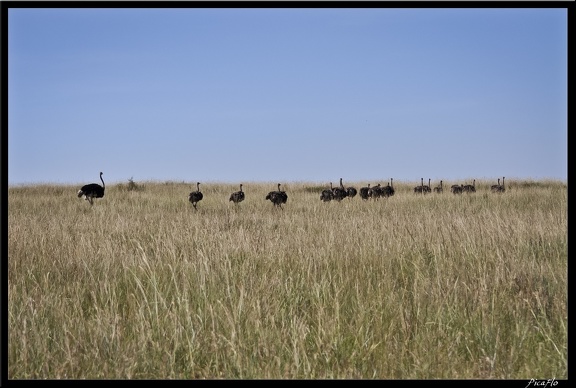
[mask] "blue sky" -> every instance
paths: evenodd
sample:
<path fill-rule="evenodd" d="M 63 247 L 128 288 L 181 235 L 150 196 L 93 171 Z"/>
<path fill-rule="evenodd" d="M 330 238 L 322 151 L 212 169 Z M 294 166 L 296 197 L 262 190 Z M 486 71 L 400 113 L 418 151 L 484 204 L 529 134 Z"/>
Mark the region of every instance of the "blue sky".
<path fill-rule="evenodd" d="M 341 176 L 345 182 L 414 181 L 425 179 L 453 181 L 477 179 L 567 179 L 567 9 L 539 8 L 488 9 L 307 8 L 166 9 L 64 8 L 58 9 L 10 8 L 8 12 L 8 184 L 97 182 L 101 170 L 107 183 L 134 181 L 241 182 L 337 182 Z"/>

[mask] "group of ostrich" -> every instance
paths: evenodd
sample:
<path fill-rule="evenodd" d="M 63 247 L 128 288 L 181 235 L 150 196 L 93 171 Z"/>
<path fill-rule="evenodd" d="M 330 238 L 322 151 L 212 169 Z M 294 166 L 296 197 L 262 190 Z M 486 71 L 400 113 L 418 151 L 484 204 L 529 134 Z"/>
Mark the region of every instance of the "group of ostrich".
<path fill-rule="evenodd" d="M 330 181 L 330 187 L 321 191 L 320 198 L 323 202 L 340 201 L 346 198 L 352 198 L 356 196 L 358 192 L 357 188 L 344 186 L 341 177 L 339 187 L 334 187 Z M 381 197 L 389 197 L 394 195 L 393 179 L 391 178 L 387 185 L 382 187 L 380 183 L 370 188 L 370 183 L 365 187 L 360 188 L 359 193 L 362 200 L 367 200 L 372 199 L 377 200 Z M 102 177 L 103 173 L 100 171 L 100 178 L 102 185 L 95 183 L 88 184 L 81 187 L 77 194 L 79 198 L 83 196 L 92 206 L 95 198 L 103 198 L 105 191 L 105 184 Z M 282 209 L 282 205 L 287 203 L 288 196 L 286 192 L 281 189 L 281 185 L 279 182 L 275 191 L 271 191 L 266 195 L 265 200 L 270 200 L 274 206 Z M 454 194 L 471 193 L 476 192 L 475 179 L 472 184 L 452 185 L 450 190 Z M 189 192 L 188 200 L 197 211 L 197 203 L 203 199 L 203 194 L 200 190 L 200 182 L 196 182 L 196 191 Z M 431 184 L 431 179 L 428 180 L 428 185 L 424 185 L 424 181 L 421 177 L 421 184 L 414 187 L 414 193 L 419 194 L 423 194 L 432 193 Z M 229 200 L 235 204 L 242 202 L 245 198 L 245 194 L 243 191 L 243 184 L 240 184 L 239 191 L 235 191 L 230 195 Z M 491 192 L 497 193 L 501 193 L 505 192 L 504 176 L 500 185 L 500 178 L 498 178 L 498 184 L 490 186 Z M 436 193 L 443 193 L 443 181 L 440 179 L 440 184 L 432 190 Z"/>
<path fill-rule="evenodd" d="M 286 203 L 288 198 L 286 192 L 281 190 L 281 185 L 282 184 L 278 183 L 278 191 L 270 191 L 265 198 L 266 200 L 270 200 L 275 207 L 281 207 L 281 205 Z M 201 182 L 196 182 L 197 187 L 196 191 L 190 192 L 189 196 L 189 200 L 192 204 L 197 211 L 197 203 L 204 197 L 199 187 Z M 232 193 L 228 199 L 235 204 L 242 202 L 245 198 L 245 194 L 243 191 L 243 184 L 239 185 L 240 190 Z"/>
<path fill-rule="evenodd" d="M 472 185 L 468 184 L 452 185 L 450 191 L 454 194 L 471 193 L 476 192 L 475 178 Z M 423 178 L 421 178 L 421 185 L 414 187 L 414 193 L 423 193 L 421 194 L 431 193 L 432 191 L 430 184 L 431 180 L 428 181 L 428 185 L 424 185 Z M 502 179 L 502 184 L 500 184 L 500 178 L 498 178 L 498 185 L 491 185 L 491 192 L 500 193 L 505 192 L 505 176 Z M 443 182 L 441 179 L 439 186 L 434 187 L 434 192 L 439 193 L 443 193 Z"/>

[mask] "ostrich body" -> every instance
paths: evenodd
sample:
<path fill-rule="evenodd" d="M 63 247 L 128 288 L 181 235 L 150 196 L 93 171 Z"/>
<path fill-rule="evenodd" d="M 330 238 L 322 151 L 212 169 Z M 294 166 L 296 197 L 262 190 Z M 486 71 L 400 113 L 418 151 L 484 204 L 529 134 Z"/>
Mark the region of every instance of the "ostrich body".
<path fill-rule="evenodd" d="M 275 207 L 279 207 L 282 209 L 281 205 L 286 203 L 288 198 L 286 192 L 281 190 L 280 186 L 282 185 L 278 182 L 278 190 L 269 192 L 265 199 L 269 200 L 273 203 Z"/>
<path fill-rule="evenodd" d="M 429 177 L 429 180 L 428 185 L 423 185 L 422 183 L 422 191 L 424 194 L 432 192 L 430 184 L 431 183 L 431 179 Z"/>
<path fill-rule="evenodd" d="M 357 189 L 354 187 L 348 187 L 346 190 L 348 198 L 350 198 L 350 199 L 356 196 L 357 194 Z"/>
<path fill-rule="evenodd" d="M 451 190 L 453 194 L 462 194 L 463 190 L 463 185 L 452 185 Z"/>
<path fill-rule="evenodd" d="M 443 193 L 443 182 L 441 179 L 440 184 L 440 185 L 434 188 L 434 191 L 437 193 Z"/>
<path fill-rule="evenodd" d="M 245 194 L 242 189 L 244 185 L 240 184 L 240 190 L 231 194 L 229 201 L 231 201 L 237 204 L 241 202 L 245 199 Z"/>
<path fill-rule="evenodd" d="M 390 178 L 390 181 L 387 186 L 382 189 L 382 195 L 386 197 L 394 196 L 395 190 L 393 187 L 393 180 L 394 179 Z"/>
<path fill-rule="evenodd" d="M 493 185 L 490 189 L 494 192 L 501 193 L 505 192 L 505 177 L 503 177 L 502 180 L 502 185 L 500 185 L 500 179 L 498 179 L 498 185 Z"/>
<path fill-rule="evenodd" d="M 201 200 L 203 199 L 203 195 L 200 191 L 199 188 L 200 182 L 197 182 L 197 190 L 190 193 L 189 196 L 189 200 L 192 204 L 195 209 L 197 210 L 197 203 Z"/>
<path fill-rule="evenodd" d="M 333 193 L 332 182 L 330 182 L 330 189 L 325 189 L 321 192 L 320 199 L 324 202 L 328 202 L 332 200 L 333 198 Z"/>
<path fill-rule="evenodd" d="M 340 178 L 340 186 L 336 188 L 333 188 L 333 199 L 340 201 L 345 198 L 348 194 L 342 183 L 342 178 Z"/>
<path fill-rule="evenodd" d="M 367 187 L 364 187 L 360 188 L 360 196 L 362 199 L 363 200 L 368 200 L 370 197 L 369 192 L 370 194 L 370 184 L 368 184 Z"/>
<path fill-rule="evenodd" d="M 491 191 L 494 192 L 500 192 L 500 178 L 498 178 L 498 184 L 496 185 L 492 185 L 491 187 Z"/>
<path fill-rule="evenodd" d="M 424 194 L 425 192 L 423 181 L 423 178 L 421 178 L 421 185 L 419 186 L 414 187 L 414 193 L 420 193 Z"/>
<path fill-rule="evenodd" d="M 383 190 L 381 186 L 381 184 L 377 184 L 377 185 L 371 188 L 368 193 L 370 197 L 376 200 L 378 200 L 383 194 Z"/>
<path fill-rule="evenodd" d="M 100 171 L 100 177 L 102 184 L 102 186 L 96 183 L 93 183 L 85 185 L 79 190 L 77 194 L 79 198 L 84 196 L 85 200 L 89 201 L 90 205 L 93 205 L 93 198 L 100 198 L 104 197 L 105 191 L 105 184 L 102 177 L 103 173 Z"/>
<path fill-rule="evenodd" d="M 472 185 L 464 185 L 463 187 L 463 191 L 468 193 L 475 192 L 476 192 L 475 185 L 475 178 Z"/>

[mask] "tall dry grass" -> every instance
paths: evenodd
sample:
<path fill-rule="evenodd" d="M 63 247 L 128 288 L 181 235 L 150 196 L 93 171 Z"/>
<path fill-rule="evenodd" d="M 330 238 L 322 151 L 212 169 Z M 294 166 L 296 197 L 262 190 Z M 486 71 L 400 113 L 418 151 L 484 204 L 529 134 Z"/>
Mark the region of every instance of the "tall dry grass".
<path fill-rule="evenodd" d="M 443 194 L 414 195 L 411 188 L 420 182 L 396 183 L 396 196 L 375 202 L 356 199 L 325 203 L 318 199 L 324 184 L 296 182 L 282 184 L 290 198 L 282 211 L 263 199 L 277 185 L 243 182 L 246 200 L 237 206 L 227 200 L 238 183 L 202 183 L 203 198 L 196 212 L 187 201 L 190 183 L 147 182 L 131 192 L 123 185 L 108 185 L 105 198 L 96 200 L 93 206 L 75 196 L 77 187 L 44 185 L 8 188 L 8 379 L 279 379 L 496 379 L 567 378 L 567 189 L 565 183 L 552 181 L 508 182 L 505 194 L 489 193 L 490 182 L 476 181 L 477 193 L 461 195 Z"/>

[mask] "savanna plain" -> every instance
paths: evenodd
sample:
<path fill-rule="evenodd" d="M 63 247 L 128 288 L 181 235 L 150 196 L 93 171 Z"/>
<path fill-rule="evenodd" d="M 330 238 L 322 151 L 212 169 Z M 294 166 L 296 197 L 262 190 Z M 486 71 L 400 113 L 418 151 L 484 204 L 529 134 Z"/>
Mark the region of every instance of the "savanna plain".
<path fill-rule="evenodd" d="M 136 182 L 107 184 L 104 198 L 95 200 L 93 205 L 75 195 L 80 186 L 46 184 L 8 187 L 8 351 L 8 379 L 527 379 L 567 379 L 568 339 L 567 294 L 567 184 L 559 180 L 507 180 L 505 193 L 490 192 L 491 180 L 476 180 L 476 193 L 415 194 L 412 189 L 421 182 L 394 182 L 395 196 L 365 201 L 358 196 L 324 203 L 319 199 L 325 183 L 283 182 L 289 200 L 280 209 L 265 199 L 267 192 L 277 189 L 276 183 L 241 182 L 247 199 L 236 205 L 228 199 L 239 183 L 202 182 L 203 197 L 195 210 L 187 199 L 196 182 Z M 347 182 L 358 188 L 365 183 Z"/>

